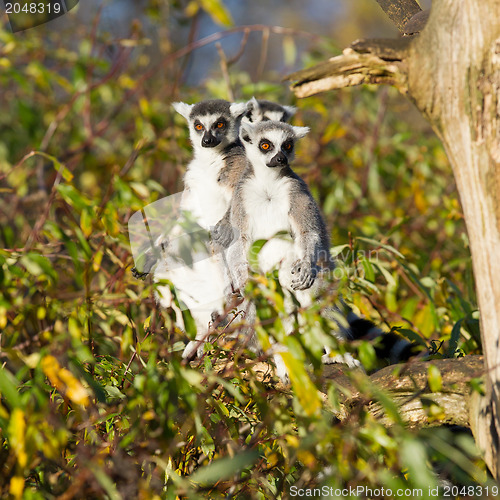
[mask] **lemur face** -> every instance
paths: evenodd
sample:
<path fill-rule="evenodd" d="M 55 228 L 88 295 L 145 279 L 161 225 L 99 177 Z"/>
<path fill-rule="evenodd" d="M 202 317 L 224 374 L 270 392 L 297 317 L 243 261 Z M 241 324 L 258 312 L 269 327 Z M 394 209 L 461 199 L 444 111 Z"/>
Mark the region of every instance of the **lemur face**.
<path fill-rule="evenodd" d="M 245 146 L 246 152 L 248 157 L 253 164 L 263 164 L 269 168 L 281 168 L 286 167 L 290 164 L 294 157 L 295 144 L 297 140 L 305 136 L 309 132 L 309 127 L 297 127 L 284 123 L 276 121 L 266 121 L 252 125 L 242 122 L 240 132 L 240 136 Z"/>
<path fill-rule="evenodd" d="M 277 121 L 286 122 L 296 113 L 296 108 L 289 106 L 283 106 L 273 102 L 265 100 L 258 100 L 254 97 L 246 103 L 247 112 L 242 116 L 242 122 L 251 123 L 255 123 L 263 121 Z"/>
<path fill-rule="evenodd" d="M 191 142 L 194 148 L 203 148 L 222 149 L 237 139 L 239 124 L 242 115 L 246 109 L 245 104 L 241 103 L 236 103 L 232 104 L 223 100 L 207 100 L 199 103 L 190 105 L 185 103 L 179 102 L 173 104 L 175 110 L 181 114 L 187 121 L 189 126 Z"/>

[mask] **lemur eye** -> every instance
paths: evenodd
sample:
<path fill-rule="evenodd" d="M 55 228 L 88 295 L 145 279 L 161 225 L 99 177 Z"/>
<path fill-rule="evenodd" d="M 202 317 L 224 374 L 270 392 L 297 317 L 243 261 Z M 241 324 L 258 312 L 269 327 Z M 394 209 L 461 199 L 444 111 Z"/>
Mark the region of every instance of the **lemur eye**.
<path fill-rule="evenodd" d="M 196 124 L 195 125 L 195 129 L 198 131 L 202 131 L 204 128 L 202 124 L 198 123 Z"/>
<path fill-rule="evenodd" d="M 269 142 L 263 142 L 260 146 L 261 149 L 265 151 L 269 150 L 271 146 Z"/>
<path fill-rule="evenodd" d="M 222 121 L 219 121 L 217 124 L 217 128 L 220 129 L 224 127 L 225 125 L 226 124 Z"/>
<path fill-rule="evenodd" d="M 293 146 L 291 142 L 288 142 L 284 144 L 283 147 L 286 151 L 290 151 L 291 150 Z"/>

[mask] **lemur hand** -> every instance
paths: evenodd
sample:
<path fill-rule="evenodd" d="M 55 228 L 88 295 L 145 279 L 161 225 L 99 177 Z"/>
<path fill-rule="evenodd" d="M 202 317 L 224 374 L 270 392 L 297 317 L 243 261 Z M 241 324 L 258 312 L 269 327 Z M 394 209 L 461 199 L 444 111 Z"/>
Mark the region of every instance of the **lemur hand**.
<path fill-rule="evenodd" d="M 233 229 L 230 224 L 226 223 L 223 219 L 217 223 L 215 227 L 211 228 L 211 236 L 214 243 L 228 249 L 234 238 L 234 233 Z"/>
<path fill-rule="evenodd" d="M 132 274 L 134 278 L 143 280 L 150 274 L 147 272 L 142 272 L 138 271 L 134 266 L 131 270 Z"/>
<path fill-rule="evenodd" d="M 292 290 L 304 290 L 310 288 L 313 284 L 317 275 L 317 270 L 315 266 L 312 266 L 309 260 L 304 259 L 302 260 L 297 260 L 292 266 L 291 272 L 294 276 L 292 280 Z"/>

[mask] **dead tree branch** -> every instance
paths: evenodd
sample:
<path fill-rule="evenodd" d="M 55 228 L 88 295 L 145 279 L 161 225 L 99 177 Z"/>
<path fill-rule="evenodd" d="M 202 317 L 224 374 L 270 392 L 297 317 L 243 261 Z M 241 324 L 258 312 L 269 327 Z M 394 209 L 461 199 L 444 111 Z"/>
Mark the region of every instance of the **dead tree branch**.
<path fill-rule="evenodd" d="M 399 89 L 401 93 L 406 94 L 408 90 L 407 71 L 405 60 L 411 40 L 407 39 L 380 39 L 376 40 L 359 40 L 353 43 L 350 48 L 345 49 L 342 55 L 330 59 L 313 67 L 298 71 L 287 76 L 288 80 L 294 81 L 292 88 L 296 95 L 301 98 L 331 90 L 368 83 L 392 85 Z"/>

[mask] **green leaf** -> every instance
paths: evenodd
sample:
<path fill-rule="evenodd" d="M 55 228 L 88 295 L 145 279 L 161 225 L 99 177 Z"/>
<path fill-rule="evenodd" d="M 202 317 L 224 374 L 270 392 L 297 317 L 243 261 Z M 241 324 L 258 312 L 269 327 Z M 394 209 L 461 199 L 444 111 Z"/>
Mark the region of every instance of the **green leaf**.
<path fill-rule="evenodd" d="M 92 202 L 87 198 L 80 193 L 74 186 L 67 184 L 59 184 L 57 187 L 57 191 L 61 194 L 62 198 L 71 206 L 80 212 L 84 209 L 91 206 Z"/>
<path fill-rule="evenodd" d="M 437 392 L 441 391 L 442 387 L 442 378 L 441 374 L 439 370 L 436 366 L 431 364 L 428 368 L 428 384 L 431 392 Z"/>
<path fill-rule="evenodd" d="M 248 261 L 250 269 L 255 270 L 259 270 L 259 262 L 258 258 L 259 254 L 263 247 L 267 242 L 269 240 L 263 239 L 259 239 L 254 242 L 251 246 L 248 253 Z"/>
<path fill-rule="evenodd" d="M 397 332 L 399 334 L 403 336 L 412 342 L 418 343 L 418 344 L 422 346 L 426 349 L 428 349 L 427 343 L 425 341 L 421 336 L 412 330 L 404 328 L 398 327 L 393 327 L 393 330 Z"/>
<path fill-rule="evenodd" d="M 5 399 L 12 408 L 19 407 L 21 406 L 21 401 L 20 397 L 18 393 L 17 381 L 15 378 L 7 369 L 0 367 L 0 396 L 4 397 Z"/>
<path fill-rule="evenodd" d="M 98 464 L 88 461 L 86 464 L 88 468 L 92 471 L 97 481 L 107 494 L 107 497 L 111 500 L 122 500 L 122 497 L 118 491 L 112 479 L 105 473 L 105 469 L 101 468 Z"/>
<path fill-rule="evenodd" d="M 446 355 L 449 358 L 453 358 L 458 347 L 458 343 L 460 338 L 461 332 L 461 326 L 464 319 L 461 319 L 455 323 L 452 330 Z"/>
<path fill-rule="evenodd" d="M 243 469 L 252 466 L 260 456 L 257 450 L 249 450 L 232 457 L 225 457 L 215 461 L 206 466 L 199 469 L 189 477 L 190 481 L 200 486 L 205 486 L 212 485 L 220 481 L 228 479 L 239 472 Z"/>
<path fill-rule="evenodd" d="M 436 486 L 436 476 L 429 468 L 427 461 L 427 455 L 423 444 L 412 438 L 409 438 L 404 440 L 401 446 L 401 458 L 403 465 L 407 467 L 409 472 L 409 479 L 413 485 L 426 485 L 426 487 L 433 488 Z"/>
<path fill-rule="evenodd" d="M 372 264 L 379 270 L 386 280 L 389 286 L 394 287 L 396 286 L 396 282 L 394 277 L 393 276 L 385 267 L 383 263 L 372 261 Z"/>
<path fill-rule="evenodd" d="M 58 159 L 53 156 L 41 151 L 34 151 L 35 155 L 44 157 L 46 159 L 52 162 L 55 168 L 61 173 L 62 177 L 65 181 L 69 182 L 73 179 L 73 175 Z"/>
<path fill-rule="evenodd" d="M 360 344 L 358 352 L 359 360 L 363 366 L 369 372 L 375 365 L 377 357 L 375 350 L 373 346 L 370 342 L 364 341 Z"/>
<path fill-rule="evenodd" d="M 359 235 L 356 239 L 356 240 L 361 241 L 368 243 L 373 246 L 382 248 L 395 255 L 402 259 L 405 259 L 404 255 L 402 254 L 396 249 L 390 245 L 382 243 L 376 240 L 369 238 L 363 237 L 359 237 Z"/>
<path fill-rule="evenodd" d="M 287 66 L 294 66 L 297 56 L 297 50 L 295 42 L 293 36 L 284 36 L 282 44 L 283 44 L 283 55 L 284 61 Z M 326 213 L 331 213 L 332 210 L 328 211 L 325 210 Z"/>
<path fill-rule="evenodd" d="M 365 279 L 373 283 L 375 280 L 375 273 L 372 265 L 368 259 L 364 258 L 361 261 L 362 264 L 365 272 Z"/>
<path fill-rule="evenodd" d="M 126 397 L 117 387 L 110 385 L 106 385 L 105 387 L 104 385 L 104 390 L 109 398 L 110 400 L 114 400 L 125 399 Z"/>

